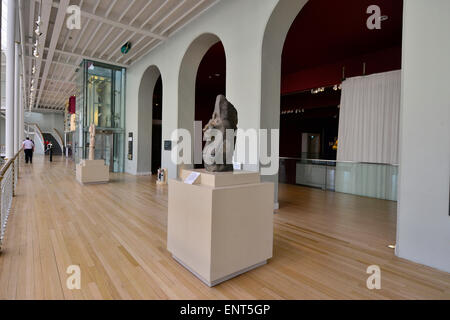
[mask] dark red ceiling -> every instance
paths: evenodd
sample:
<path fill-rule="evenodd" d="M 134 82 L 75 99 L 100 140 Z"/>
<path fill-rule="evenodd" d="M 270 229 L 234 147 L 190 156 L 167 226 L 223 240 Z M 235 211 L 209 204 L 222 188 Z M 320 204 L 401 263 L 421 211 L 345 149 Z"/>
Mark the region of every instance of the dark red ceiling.
<path fill-rule="evenodd" d="M 287 36 L 283 52 L 282 63 L 282 73 L 286 74 L 296 72 L 300 70 L 333 63 L 347 58 L 401 45 L 402 37 L 402 22 L 403 0 L 310 0 L 301 11 L 293 23 Z M 369 5 L 378 5 L 381 9 L 381 15 L 388 15 L 388 20 L 382 22 L 380 30 L 368 30 L 366 23 L 369 16 L 366 12 Z"/>
<path fill-rule="evenodd" d="M 319 86 L 324 86 L 341 82 L 342 67 L 346 66 L 346 77 L 362 75 L 362 61 L 367 63 L 367 73 L 383 72 L 400 68 L 402 33 L 403 0 L 309 0 L 294 21 L 287 36 L 284 47 L 282 59 L 282 73 L 283 93 L 295 92 Z M 219 92 L 225 91 L 226 64 L 224 46 L 219 42 L 210 48 L 204 57 L 199 67 L 197 77 L 197 95 L 204 91 Z M 388 20 L 382 22 L 380 30 L 368 30 L 366 23 L 369 16 L 366 12 L 368 7 L 375 4 L 381 8 L 381 14 L 388 16 Z"/>

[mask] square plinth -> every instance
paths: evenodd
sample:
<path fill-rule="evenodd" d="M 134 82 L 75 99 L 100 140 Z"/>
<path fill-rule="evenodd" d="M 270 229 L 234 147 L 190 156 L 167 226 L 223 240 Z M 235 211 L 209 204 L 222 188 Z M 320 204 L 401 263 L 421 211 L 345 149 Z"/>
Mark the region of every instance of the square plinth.
<path fill-rule="evenodd" d="M 168 227 L 168 249 L 176 260 L 210 287 L 266 263 L 267 259 L 272 258 L 273 238 L 273 216 L 274 184 L 259 182 L 259 176 L 256 172 L 258 182 L 242 184 L 242 177 L 232 173 L 210 174 L 216 177 L 203 177 L 211 173 L 201 172 L 200 181 L 209 183 L 216 178 L 222 179 L 229 185 L 219 187 L 201 184 L 190 185 L 178 180 L 169 180 Z M 237 185 L 230 185 L 232 179 L 236 179 Z M 187 177 L 189 170 L 181 175 Z M 226 179 L 222 175 L 230 175 Z"/>
<path fill-rule="evenodd" d="M 214 187 L 222 187 L 235 185 L 248 184 L 254 184 L 260 182 L 260 174 L 257 172 L 242 171 L 226 172 L 208 172 L 204 169 L 197 169 L 193 170 L 182 170 L 181 175 L 181 180 L 184 181 L 192 172 L 196 172 L 200 173 L 200 177 L 197 180 L 195 184 L 197 184 Z"/>
<path fill-rule="evenodd" d="M 109 166 L 105 165 L 104 160 L 81 160 L 80 164 L 76 164 L 76 175 L 77 181 L 82 184 L 86 184 L 105 183 L 109 182 Z"/>

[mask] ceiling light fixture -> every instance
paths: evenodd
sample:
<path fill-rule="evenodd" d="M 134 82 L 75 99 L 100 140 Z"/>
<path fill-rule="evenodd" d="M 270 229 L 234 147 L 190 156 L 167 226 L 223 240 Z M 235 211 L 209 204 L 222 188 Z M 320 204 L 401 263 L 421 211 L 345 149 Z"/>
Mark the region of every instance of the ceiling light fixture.
<path fill-rule="evenodd" d="M 39 37 L 43 34 L 40 32 L 40 28 L 38 25 L 37 28 L 35 30 L 35 34 Z"/>
<path fill-rule="evenodd" d="M 323 87 L 319 87 L 321 88 L 313 89 L 312 88 L 311 93 L 314 94 L 321 93 L 319 92 L 324 92 L 325 88 Z"/>

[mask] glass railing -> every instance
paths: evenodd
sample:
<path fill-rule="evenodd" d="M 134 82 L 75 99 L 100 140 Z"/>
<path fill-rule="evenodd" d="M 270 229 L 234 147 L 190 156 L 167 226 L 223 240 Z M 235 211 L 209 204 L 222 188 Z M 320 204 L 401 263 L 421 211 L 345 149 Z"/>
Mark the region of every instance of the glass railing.
<path fill-rule="evenodd" d="M 2 243 L 6 230 L 9 215 L 11 207 L 13 203 L 13 199 L 18 181 L 19 175 L 19 167 L 20 159 L 23 149 L 22 149 L 12 158 L 7 161 L 2 163 L 0 169 L 0 248 L 1 250 Z"/>
<path fill-rule="evenodd" d="M 398 164 L 391 164 L 341 161 L 314 159 L 290 158 L 280 157 L 279 182 L 313 187 L 333 191 L 352 194 L 369 197 L 397 201 Z"/>

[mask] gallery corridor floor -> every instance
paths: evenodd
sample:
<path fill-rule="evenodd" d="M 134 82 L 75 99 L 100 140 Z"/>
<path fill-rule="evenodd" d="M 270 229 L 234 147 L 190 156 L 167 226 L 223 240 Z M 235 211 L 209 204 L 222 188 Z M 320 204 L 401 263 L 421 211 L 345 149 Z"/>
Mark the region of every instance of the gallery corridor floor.
<path fill-rule="evenodd" d="M 53 164 L 38 155 L 32 166 L 22 164 L 17 192 L 8 224 L 6 237 L 0 259 L 0 299 L 432 299 L 450 299 L 450 275 L 433 269 L 397 258 L 387 246 L 395 242 L 396 203 L 287 185 L 280 185 L 280 210 L 274 217 L 274 256 L 267 265 L 212 288 L 207 287 L 175 261 L 166 249 L 167 187 L 157 187 L 153 177 L 137 177 L 126 174 L 114 174 L 110 184 L 82 186 L 75 181 L 74 163 L 55 156 Z M 71 265 L 79 265 L 81 269 L 81 290 L 70 290 L 66 288 L 67 268 Z M 371 265 L 378 265 L 381 269 L 381 290 L 368 290 L 366 268 Z"/>

